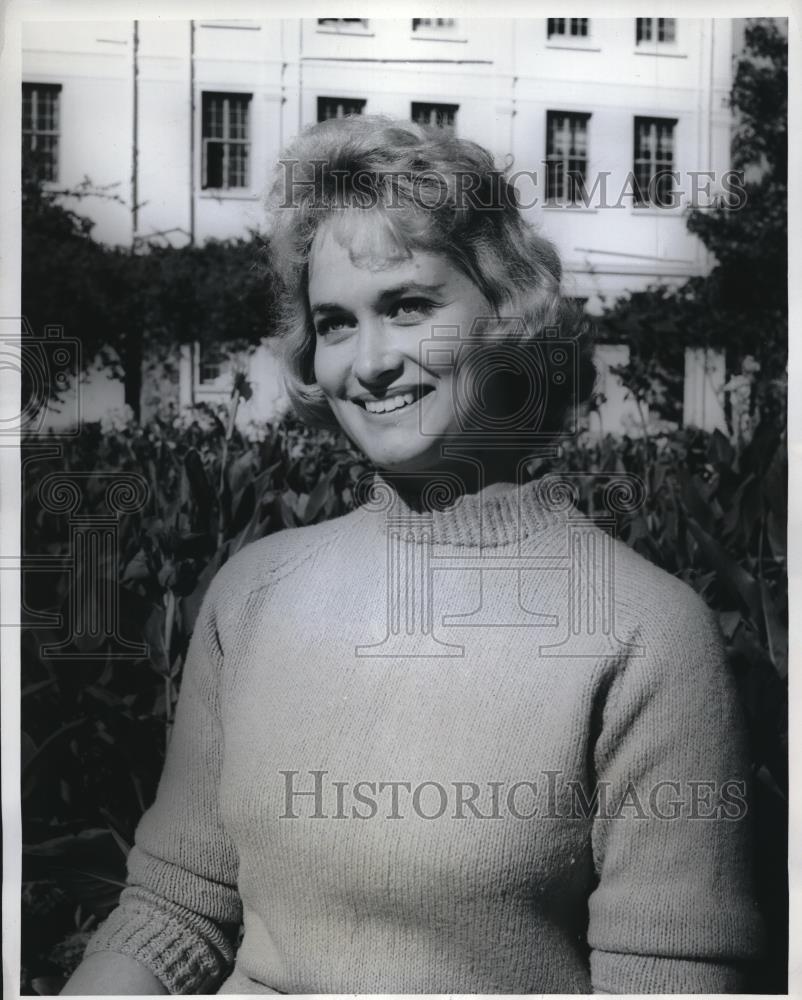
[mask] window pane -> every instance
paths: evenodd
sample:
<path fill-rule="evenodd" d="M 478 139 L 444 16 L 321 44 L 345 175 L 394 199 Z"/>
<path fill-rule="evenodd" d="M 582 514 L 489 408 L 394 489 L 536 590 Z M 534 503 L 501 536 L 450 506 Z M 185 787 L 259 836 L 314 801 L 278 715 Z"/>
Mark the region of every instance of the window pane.
<path fill-rule="evenodd" d="M 317 118 L 318 122 L 341 118 L 350 115 L 359 115 L 363 113 L 366 103 L 366 99 L 335 97 L 319 97 L 317 107 Z"/>
<path fill-rule="evenodd" d="M 60 85 L 32 83 L 22 83 L 22 142 L 23 170 L 34 174 L 44 181 L 56 181 L 58 174 Z"/>
<path fill-rule="evenodd" d="M 227 187 L 247 187 L 248 163 L 248 147 L 246 144 L 232 143 L 228 145 L 228 167 L 229 175 L 227 181 Z"/>
<path fill-rule="evenodd" d="M 202 97 L 203 170 L 203 188 L 232 188 L 248 186 L 248 173 L 250 128 L 249 119 L 251 94 L 203 92 Z"/>
<path fill-rule="evenodd" d="M 202 136 L 205 138 L 223 138 L 223 98 L 219 96 L 203 94 L 203 109 Z"/>
<path fill-rule="evenodd" d="M 223 162 L 224 158 L 224 146 L 223 142 L 207 141 L 204 146 L 206 154 L 205 171 L 205 180 L 204 187 L 211 188 L 222 188 L 224 184 Z"/>
<path fill-rule="evenodd" d="M 320 26 L 339 28 L 339 27 L 358 26 L 367 30 L 368 24 L 368 18 L 319 18 L 316 23 Z"/>
<path fill-rule="evenodd" d="M 635 161 L 633 165 L 636 193 L 636 204 L 654 204 L 660 207 L 670 207 L 674 202 L 672 169 L 674 158 L 674 133 L 675 121 L 670 119 L 635 118 Z"/>
<path fill-rule="evenodd" d="M 583 113 L 568 113 L 549 111 L 547 115 L 547 146 L 546 199 L 552 201 L 559 200 L 574 204 L 581 199 L 584 191 L 587 172 L 588 140 L 588 122 L 590 115 Z"/>
<path fill-rule="evenodd" d="M 658 18 L 658 41 L 671 42 L 675 41 L 675 19 L 671 18 Z"/>
<path fill-rule="evenodd" d="M 427 126 L 448 127 L 453 128 L 456 123 L 456 115 L 459 108 L 458 105 L 418 102 L 412 102 L 411 111 L 411 119 L 419 125 Z"/>

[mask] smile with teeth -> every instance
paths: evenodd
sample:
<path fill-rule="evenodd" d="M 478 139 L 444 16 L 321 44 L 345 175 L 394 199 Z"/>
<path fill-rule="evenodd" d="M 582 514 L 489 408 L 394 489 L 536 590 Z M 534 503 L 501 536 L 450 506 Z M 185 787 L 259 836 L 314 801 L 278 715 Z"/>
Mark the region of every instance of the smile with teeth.
<path fill-rule="evenodd" d="M 370 413 L 388 413 L 409 406 L 426 394 L 427 390 L 420 392 L 403 392 L 392 396 L 388 396 L 381 399 L 376 399 L 354 400 Z"/>

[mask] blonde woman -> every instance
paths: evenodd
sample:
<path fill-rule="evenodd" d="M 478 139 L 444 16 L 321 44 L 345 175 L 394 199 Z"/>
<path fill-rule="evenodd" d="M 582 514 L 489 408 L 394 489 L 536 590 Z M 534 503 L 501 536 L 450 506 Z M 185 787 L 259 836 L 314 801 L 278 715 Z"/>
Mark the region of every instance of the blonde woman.
<path fill-rule="evenodd" d="M 357 511 L 322 525 L 280 532 L 253 544 L 223 567 L 208 592 L 188 654 L 175 727 L 156 801 L 140 823 L 120 904 L 96 935 L 66 993 L 411 993 L 738 992 L 745 964 L 759 952 L 761 927 L 751 895 L 743 726 L 711 614 L 690 589 L 598 530 L 539 483 L 523 481 L 527 454 L 565 426 L 567 413 L 587 388 L 588 363 L 577 320 L 560 297 L 560 265 L 554 250 L 526 223 L 488 152 L 449 133 L 381 119 L 355 118 L 312 127 L 287 149 L 274 190 L 271 247 L 286 306 L 283 327 L 289 385 L 298 410 L 311 421 L 338 425 L 379 470 Z M 593 628 L 592 605 L 601 598 L 614 613 L 614 629 Z M 568 542 L 581 536 L 580 560 L 572 560 Z M 552 333 L 563 347 L 546 351 Z"/>

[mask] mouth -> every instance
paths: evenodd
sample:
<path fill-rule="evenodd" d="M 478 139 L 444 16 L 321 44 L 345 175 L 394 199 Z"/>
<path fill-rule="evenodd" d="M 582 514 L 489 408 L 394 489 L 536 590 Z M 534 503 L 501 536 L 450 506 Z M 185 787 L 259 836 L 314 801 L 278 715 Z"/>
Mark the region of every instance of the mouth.
<path fill-rule="evenodd" d="M 407 388 L 400 391 L 396 389 L 391 390 L 385 395 L 381 397 L 371 396 L 352 398 L 352 402 L 370 414 L 387 414 L 413 407 L 425 396 L 434 391 L 434 386 L 421 385 Z"/>

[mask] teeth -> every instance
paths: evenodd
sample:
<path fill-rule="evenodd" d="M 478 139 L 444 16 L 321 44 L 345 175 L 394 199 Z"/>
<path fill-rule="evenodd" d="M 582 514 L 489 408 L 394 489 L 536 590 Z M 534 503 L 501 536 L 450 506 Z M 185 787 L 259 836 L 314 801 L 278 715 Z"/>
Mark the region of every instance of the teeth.
<path fill-rule="evenodd" d="M 380 400 L 366 400 L 364 403 L 366 409 L 372 413 L 380 413 L 389 412 L 414 402 L 414 395 L 408 392 Z"/>

